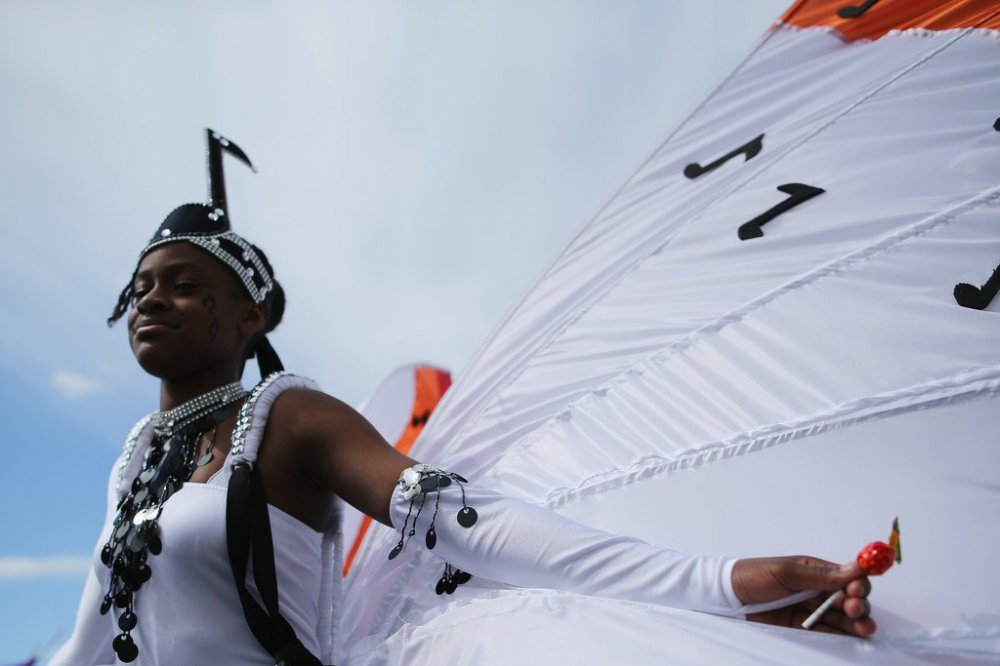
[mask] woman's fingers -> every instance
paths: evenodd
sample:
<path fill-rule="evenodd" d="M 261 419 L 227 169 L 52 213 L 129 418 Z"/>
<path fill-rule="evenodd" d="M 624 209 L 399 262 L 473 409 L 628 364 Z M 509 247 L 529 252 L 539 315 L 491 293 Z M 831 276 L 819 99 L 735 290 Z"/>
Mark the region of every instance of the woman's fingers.
<path fill-rule="evenodd" d="M 853 619 L 863 619 L 869 617 L 871 610 L 871 606 L 867 599 L 852 597 L 844 600 L 841 605 L 844 614 Z"/>
<path fill-rule="evenodd" d="M 849 597 L 845 599 L 838 599 L 821 617 L 811 629 L 829 633 L 838 633 L 864 637 L 870 636 L 875 632 L 877 627 L 874 621 L 869 618 L 871 608 L 867 598 Z M 802 603 L 803 615 L 797 626 L 822 603 L 822 599 L 813 599 Z"/>
<path fill-rule="evenodd" d="M 850 581 L 845 588 L 845 591 L 848 597 L 856 597 L 865 598 L 871 593 L 871 583 L 868 577 L 864 576 Z"/>

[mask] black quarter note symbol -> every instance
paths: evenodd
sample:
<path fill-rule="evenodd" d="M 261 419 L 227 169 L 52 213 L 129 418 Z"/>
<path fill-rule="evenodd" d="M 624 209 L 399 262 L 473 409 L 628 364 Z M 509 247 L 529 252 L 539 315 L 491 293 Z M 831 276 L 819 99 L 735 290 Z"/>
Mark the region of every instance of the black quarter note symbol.
<path fill-rule="evenodd" d="M 760 153 L 763 147 L 763 140 L 765 133 L 760 135 L 743 145 L 708 164 L 703 166 L 698 163 L 693 163 L 689 164 L 684 168 L 683 173 L 687 178 L 692 179 L 696 178 L 717 168 L 733 158 L 741 154 L 745 154 L 745 163 Z"/>
<path fill-rule="evenodd" d="M 823 189 L 799 183 L 788 183 L 776 187 L 780 191 L 790 195 L 788 198 L 756 217 L 740 226 L 738 230 L 738 235 L 741 240 L 747 240 L 760 237 L 764 235 L 761 227 L 769 221 L 808 200 L 825 192 Z"/>
<path fill-rule="evenodd" d="M 858 5 L 847 5 L 838 10 L 837 15 L 841 18 L 847 19 L 852 18 L 858 18 L 879 1 L 877 0 L 868 0 Z"/>
<path fill-rule="evenodd" d="M 982 310 L 989 306 L 992 301 L 1000 290 L 1000 266 L 999 264 L 988 280 L 980 288 L 967 283 L 960 283 L 955 286 L 953 292 L 956 302 L 961 306 L 973 309 Z"/>

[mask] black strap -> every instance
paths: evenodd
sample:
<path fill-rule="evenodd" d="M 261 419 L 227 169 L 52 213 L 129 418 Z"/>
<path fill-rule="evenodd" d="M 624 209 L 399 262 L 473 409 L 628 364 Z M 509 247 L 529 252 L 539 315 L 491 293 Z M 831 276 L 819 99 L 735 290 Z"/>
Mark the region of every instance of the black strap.
<path fill-rule="evenodd" d="M 248 627 L 265 650 L 276 659 L 276 666 L 322 666 L 320 661 L 305 648 L 296 636 L 293 628 L 280 614 L 271 532 L 266 498 L 259 470 L 248 462 L 239 462 L 234 465 L 227 492 L 226 520 L 227 542 L 230 564 Z M 246 575 L 251 553 L 255 583 L 264 607 L 259 604 L 246 588 Z"/>

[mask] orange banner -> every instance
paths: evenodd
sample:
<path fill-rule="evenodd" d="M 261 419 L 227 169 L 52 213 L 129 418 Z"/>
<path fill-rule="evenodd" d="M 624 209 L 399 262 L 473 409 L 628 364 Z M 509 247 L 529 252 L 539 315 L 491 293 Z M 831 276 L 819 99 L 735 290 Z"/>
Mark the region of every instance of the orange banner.
<path fill-rule="evenodd" d="M 864 39 L 876 40 L 890 31 L 917 28 L 937 31 L 961 28 L 984 28 L 1000 30 L 1000 5 L 994 0 L 954 0 L 950 2 L 937 0 L 797 0 L 780 19 L 782 23 L 803 28 L 824 26 L 834 28 L 849 41 Z"/>

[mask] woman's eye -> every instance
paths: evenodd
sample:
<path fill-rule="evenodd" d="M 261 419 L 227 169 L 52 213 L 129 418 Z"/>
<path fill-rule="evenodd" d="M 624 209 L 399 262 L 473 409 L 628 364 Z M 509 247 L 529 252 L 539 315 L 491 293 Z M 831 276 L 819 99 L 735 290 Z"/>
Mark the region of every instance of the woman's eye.
<path fill-rule="evenodd" d="M 190 282 L 179 282 L 175 284 L 175 289 L 179 291 L 189 291 L 194 289 L 198 286 L 194 283 Z"/>

